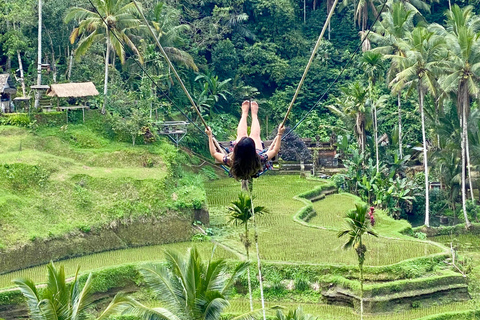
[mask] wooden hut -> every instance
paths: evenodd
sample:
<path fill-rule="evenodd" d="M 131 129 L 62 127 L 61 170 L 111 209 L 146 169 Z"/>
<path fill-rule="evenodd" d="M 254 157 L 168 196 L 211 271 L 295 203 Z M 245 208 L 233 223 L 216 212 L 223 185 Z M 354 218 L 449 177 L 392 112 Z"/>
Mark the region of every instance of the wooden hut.
<path fill-rule="evenodd" d="M 50 87 L 47 91 L 47 96 L 57 98 L 57 111 L 66 111 L 68 121 L 68 110 L 82 110 L 84 119 L 84 110 L 89 108 L 88 107 L 85 100 L 87 97 L 100 95 L 95 86 L 92 82 L 85 82 L 81 83 L 75 83 L 53 84 Z M 79 105 L 71 106 L 60 106 L 59 99 L 61 98 L 76 98 L 83 99 L 83 103 Z"/>
<path fill-rule="evenodd" d="M 16 95 L 17 90 L 13 81 L 10 74 L 0 74 L 0 112 L 5 113 L 13 112 L 12 97 Z"/>

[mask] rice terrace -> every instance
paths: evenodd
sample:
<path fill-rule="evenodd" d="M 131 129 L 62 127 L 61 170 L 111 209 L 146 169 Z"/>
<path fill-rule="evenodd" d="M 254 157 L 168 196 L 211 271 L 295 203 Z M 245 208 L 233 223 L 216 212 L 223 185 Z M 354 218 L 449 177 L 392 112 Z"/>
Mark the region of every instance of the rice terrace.
<path fill-rule="evenodd" d="M 0 320 L 480 320 L 480 1 L 325 0 L 8 0 L 0 3 Z"/>

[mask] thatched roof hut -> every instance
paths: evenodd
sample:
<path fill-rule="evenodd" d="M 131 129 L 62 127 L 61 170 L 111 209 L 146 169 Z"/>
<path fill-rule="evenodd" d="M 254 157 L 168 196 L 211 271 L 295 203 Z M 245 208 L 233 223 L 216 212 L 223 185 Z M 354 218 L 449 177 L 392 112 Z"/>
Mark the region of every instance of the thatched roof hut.
<path fill-rule="evenodd" d="M 72 83 L 56 84 L 52 84 L 46 94 L 51 97 L 70 98 L 77 98 L 82 97 L 95 96 L 99 94 L 95 86 L 92 82 L 85 82 L 81 83 Z"/>

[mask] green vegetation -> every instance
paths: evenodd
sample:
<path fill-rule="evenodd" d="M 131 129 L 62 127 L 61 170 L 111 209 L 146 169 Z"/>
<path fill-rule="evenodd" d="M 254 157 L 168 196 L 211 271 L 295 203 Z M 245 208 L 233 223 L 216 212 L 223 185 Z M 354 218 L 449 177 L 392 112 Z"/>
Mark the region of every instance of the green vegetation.
<path fill-rule="evenodd" d="M 295 222 L 292 218 L 305 204 L 292 198 L 296 195 L 326 182 L 311 181 L 296 177 L 267 175 L 255 181 L 254 192 L 256 203 L 260 203 L 269 209 L 270 213 L 262 216 L 259 220 L 259 241 L 261 248 L 261 254 L 265 260 L 328 264 L 357 264 L 354 252 L 345 252 L 341 250 L 342 241 L 336 238 L 336 234 L 339 229 L 329 230 L 314 228 L 307 228 L 303 225 Z M 380 235 L 379 239 L 367 239 L 366 243 L 370 252 L 366 259 L 365 264 L 371 266 L 378 266 L 396 263 L 403 260 L 442 252 L 443 250 L 431 243 L 412 240 L 406 236 L 399 234 L 397 230 L 403 229 L 408 223 L 397 221 L 387 217 L 383 213 L 378 213 L 377 230 Z M 212 225 L 225 223 L 227 212 L 226 208 L 229 204 L 227 199 L 232 199 L 237 196 L 240 185 L 228 180 L 219 180 L 208 183 L 207 201 L 212 214 L 211 221 Z M 242 253 L 243 246 L 238 239 L 238 231 L 233 234 L 227 234 L 221 241 Z M 347 196 L 350 200 L 350 208 L 354 208 L 356 198 Z M 383 233 L 387 229 L 391 231 L 385 233 L 386 237 L 382 237 Z M 382 226 L 383 220 L 387 225 Z M 321 245 L 317 244 L 321 238 Z"/>
<path fill-rule="evenodd" d="M 0 159 L 0 179 L 2 186 L 1 203 L 3 232 L 0 243 L 5 247 L 42 238 L 56 237 L 74 231 L 81 231 L 87 233 L 93 228 L 102 227 L 114 221 L 130 221 L 141 218 L 159 217 L 171 210 L 181 210 L 204 207 L 205 198 L 202 176 L 194 176 L 190 173 L 177 173 L 182 164 L 188 164 L 187 157 L 168 143 L 162 142 L 133 149 L 122 143 L 112 143 L 88 127 L 81 125 L 69 125 L 64 127 L 40 128 L 33 134 L 25 129 L 10 127 L 0 127 L 0 143 L 3 149 Z M 177 179 L 177 186 L 171 184 L 170 179 Z"/>

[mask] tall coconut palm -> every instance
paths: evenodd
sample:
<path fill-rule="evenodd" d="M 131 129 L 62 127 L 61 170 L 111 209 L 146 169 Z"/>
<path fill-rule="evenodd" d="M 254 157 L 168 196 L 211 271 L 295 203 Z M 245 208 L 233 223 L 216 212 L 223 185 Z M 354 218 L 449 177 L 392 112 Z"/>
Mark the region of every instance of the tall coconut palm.
<path fill-rule="evenodd" d="M 336 100 L 336 106 L 327 106 L 330 110 L 341 118 L 346 126 L 351 126 L 357 139 L 359 149 L 363 155 L 365 154 L 366 138 L 367 115 L 368 115 L 366 103 L 368 92 L 360 82 L 356 81 L 356 82 L 351 83 L 346 87 L 342 89 L 342 97 Z"/>
<path fill-rule="evenodd" d="M 386 12 L 382 13 L 382 18 L 374 27 L 374 32 L 371 32 L 369 37 L 371 41 L 377 44 L 377 47 L 371 51 L 383 53 L 386 57 L 405 56 L 405 49 L 401 44 L 402 42 L 398 39 L 404 39 L 408 32 L 412 30 L 414 26 L 413 21 L 415 11 L 406 9 L 402 2 L 394 2 Z M 398 119 L 398 130 L 399 152 L 400 159 L 403 158 L 402 135 L 401 90 L 401 89 L 399 88 L 398 92 L 392 92 L 397 95 Z M 396 59 L 393 59 L 387 74 L 387 81 L 391 81 L 401 69 L 401 65 L 398 65 Z"/>
<path fill-rule="evenodd" d="M 377 81 L 383 77 L 384 67 L 381 53 L 377 52 L 367 51 L 362 56 L 360 60 L 360 65 L 363 69 L 368 78 L 369 88 L 369 98 L 372 109 L 374 133 L 374 140 L 376 159 L 376 169 L 379 173 L 379 161 L 378 138 L 377 111 L 376 106 L 377 104 L 374 100 L 374 87 Z"/>
<path fill-rule="evenodd" d="M 81 287 L 78 275 L 78 269 L 71 284 L 67 284 L 65 274 L 64 267 L 56 268 L 52 262 L 47 266 L 48 274 L 48 281 L 45 290 L 39 291 L 32 280 L 28 279 L 16 279 L 13 281 L 18 287 L 25 298 L 31 319 L 34 320 L 76 320 L 83 319 L 85 311 L 92 301 L 91 283 L 92 275 L 89 275 L 85 284 Z"/>
<path fill-rule="evenodd" d="M 403 70 L 397 74 L 390 84 L 396 90 L 407 86 L 411 89 L 416 88 L 418 95 L 418 100 L 421 117 L 423 151 L 425 179 L 425 226 L 430 227 L 429 202 L 429 183 L 428 160 L 428 149 L 425 125 L 424 99 L 427 92 L 436 95 L 438 88 L 437 76 L 445 58 L 445 43 L 443 38 L 430 31 L 422 27 L 416 27 L 406 38 L 404 44 L 407 48 L 404 56 L 397 56 L 392 58 L 403 66 Z"/>
<path fill-rule="evenodd" d="M 220 319 L 221 314 L 228 305 L 228 294 L 234 283 L 238 278 L 248 267 L 248 262 L 239 263 L 233 270 L 229 270 L 224 259 L 203 261 L 197 250 L 195 248 L 189 249 L 185 257 L 174 251 L 166 251 L 166 258 L 168 267 L 163 265 L 146 265 L 139 269 L 147 285 L 164 307 L 162 311 L 165 316 L 158 316 L 158 309 L 146 307 L 137 303 L 127 311 L 136 310 L 135 314 L 141 315 L 142 319 L 170 319 L 163 311 L 168 310 L 176 319 L 189 320 L 216 320 Z"/>
<path fill-rule="evenodd" d="M 238 200 L 232 201 L 229 208 L 230 214 L 230 221 L 237 226 L 240 225 L 244 225 L 245 233 L 241 236 L 241 240 L 244 245 L 246 253 L 247 262 L 250 262 L 249 250 L 251 243 L 250 244 L 248 224 L 252 217 L 252 201 L 249 195 L 243 192 L 238 195 Z M 250 304 L 250 310 L 253 311 L 253 303 L 251 281 L 250 274 L 250 270 L 248 267 L 247 272 L 248 285 Z M 267 212 L 264 206 L 255 206 L 253 210 L 254 214 L 262 214 Z"/>
<path fill-rule="evenodd" d="M 361 288 L 360 305 L 361 319 L 363 319 L 363 266 L 367 249 L 363 241 L 363 236 L 367 234 L 377 237 L 376 232 L 371 227 L 374 223 L 373 210 L 370 211 L 370 219 L 367 218 L 368 212 L 368 206 L 364 205 L 356 204 L 356 209 L 347 213 L 345 220 L 347 224 L 347 229 L 340 231 L 337 236 L 340 238 L 344 236 L 348 236 L 347 242 L 342 247 L 346 250 L 352 248 L 354 249 L 357 255 L 360 274 L 360 282 Z"/>
<path fill-rule="evenodd" d="M 434 29 L 443 37 L 445 37 L 449 51 L 449 56 L 448 63 L 446 63 L 445 74 L 441 82 L 443 89 L 447 92 L 453 92 L 456 96 L 457 110 L 462 129 L 461 142 L 462 174 L 462 207 L 467 229 L 471 225 L 468 219 L 466 208 L 466 168 L 470 169 L 469 157 L 468 130 L 468 119 L 470 111 L 470 103 L 471 97 L 478 98 L 480 90 L 480 37 L 478 33 L 480 29 L 480 18 L 473 13 L 473 6 L 468 6 L 462 9 L 456 3 L 450 10 L 446 12 L 447 20 L 447 29 L 435 24 Z M 471 175 L 470 172 L 468 172 L 470 187 L 472 191 Z"/>
<path fill-rule="evenodd" d="M 107 102 L 108 86 L 108 68 L 110 61 L 110 52 L 113 48 L 123 65 L 125 61 L 126 54 L 122 43 L 127 44 L 138 57 L 141 62 L 143 60 L 136 46 L 127 35 L 133 29 L 137 29 L 141 23 L 134 15 L 136 9 L 133 3 L 128 0 L 92 0 L 96 10 L 89 10 L 84 8 L 76 7 L 70 9 L 64 19 L 67 24 L 72 20 L 79 21 L 78 27 L 74 28 L 70 36 L 70 40 L 72 44 L 79 38 L 80 38 L 75 54 L 78 59 L 87 52 L 94 42 L 106 42 L 105 65 L 104 92 L 104 104 L 102 108 L 102 113 L 104 113 Z"/>

